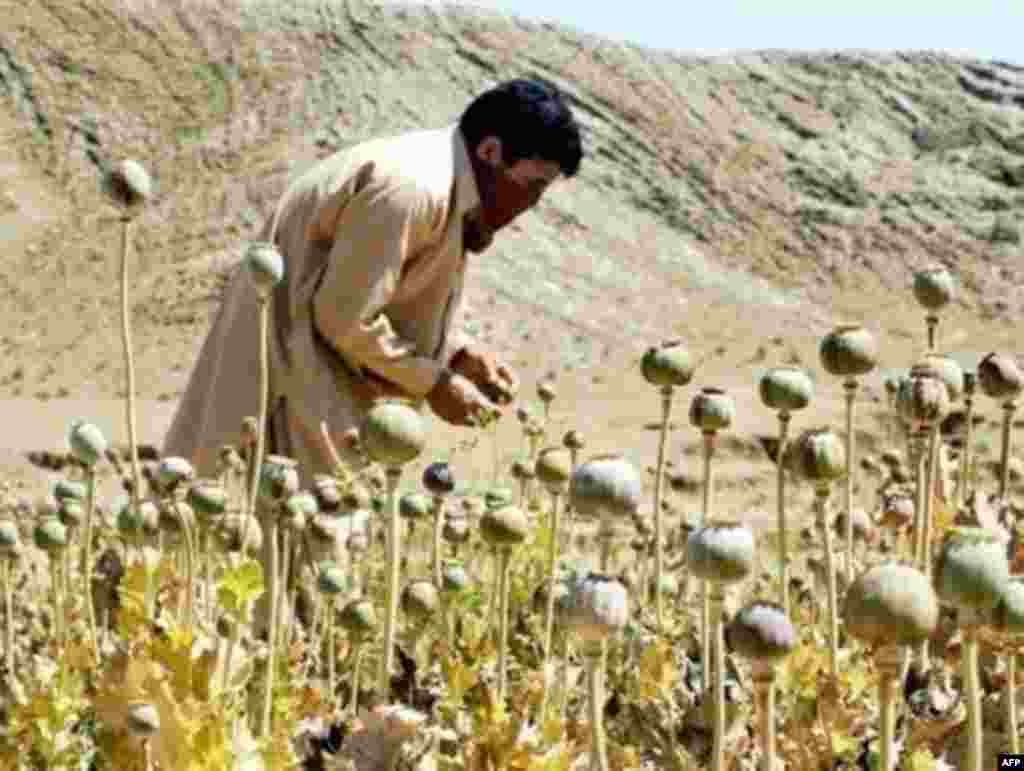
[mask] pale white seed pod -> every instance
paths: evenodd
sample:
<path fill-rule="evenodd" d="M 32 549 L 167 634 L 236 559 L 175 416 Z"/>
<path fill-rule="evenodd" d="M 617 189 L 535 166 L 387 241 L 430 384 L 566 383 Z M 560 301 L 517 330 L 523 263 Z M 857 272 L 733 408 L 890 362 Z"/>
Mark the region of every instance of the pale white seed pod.
<path fill-rule="evenodd" d="M 275 287 L 283 280 L 285 268 L 283 257 L 275 245 L 269 242 L 259 241 L 249 245 L 245 255 L 245 260 L 251 281 L 259 296 L 264 298 L 269 296 Z"/>
<path fill-rule="evenodd" d="M 105 190 L 115 201 L 119 205 L 131 211 L 139 209 L 152 197 L 153 189 L 152 178 L 146 169 L 139 163 L 130 159 L 125 159 L 120 162 L 105 175 L 104 184 Z"/>
<path fill-rule="evenodd" d="M 192 481 L 195 476 L 194 466 L 187 460 L 180 457 L 165 457 L 159 463 L 156 470 L 156 479 L 159 486 L 162 490 L 169 491 L 181 484 L 186 484 Z"/>
<path fill-rule="evenodd" d="M 68 441 L 72 455 L 85 466 L 91 468 L 106 454 L 108 447 L 106 439 L 102 432 L 96 425 L 83 420 L 75 420 L 71 425 Z"/>
<path fill-rule="evenodd" d="M 629 606 L 628 593 L 624 585 L 617 579 L 591 572 L 586 578 L 571 584 L 564 617 L 566 627 L 578 636 L 582 641 L 597 643 L 626 626 L 629 618 Z"/>
<path fill-rule="evenodd" d="M 897 397 L 897 407 L 902 417 L 914 427 L 923 425 L 930 426 L 937 424 L 945 416 L 949 409 L 949 391 L 945 383 L 933 375 L 928 368 L 915 366 L 911 371 L 911 376 L 901 384 Z"/>
<path fill-rule="evenodd" d="M 421 453 L 426 443 L 426 433 L 422 416 L 404 400 L 386 399 L 377 402 L 368 412 L 360 429 L 360 440 L 367 453 L 372 460 L 385 466 L 399 467 L 411 462 Z"/>
<path fill-rule="evenodd" d="M 914 276 L 913 287 L 913 294 L 920 305 L 927 310 L 934 312 L 940 310 L 954 300 L 956 295 L 956 282 L 953 276 L 945 267 L 936 265 L 916 272 Z"/>
<path fill-rule="evenodd" d="M 127 725 L 130 733 L 137 738 L 148 738 L 157 734 L 160 729 L 160 718 L 159 713 L 155 706 L 149 703 L 142 702 L 130 704 L 126 709 Z"/>
<path fill-rule="evenodd" d="M 599 518 L 622 517 L 631 517 L 638 511 L 642 492 L 641 480 L 634 466 L 620 454 L 607 454 L 597 456 L 579 465 L 571 477 L 570 493 L 573 510 L 578 516 Z"/>

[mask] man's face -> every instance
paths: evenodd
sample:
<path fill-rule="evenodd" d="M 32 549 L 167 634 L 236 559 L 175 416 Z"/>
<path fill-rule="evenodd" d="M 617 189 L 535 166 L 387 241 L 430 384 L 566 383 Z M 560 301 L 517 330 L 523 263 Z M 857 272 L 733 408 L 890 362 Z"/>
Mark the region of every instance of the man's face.
<path fill-rule="evenodd" d="M 536 159 L 522 159 L 511 165 L 506 165 L 501 157 L 500 139 L 487 138 L 478 146 L 474 168 L 481 201 L 480 206 L 465 217 L 464 244 L 466 249 L 473 253 L 480 253 L 490 245 L 496 232 L 508 225 L 524 212 L 534 207 L 550 185 L 561 174 L 558 163 Z"/>

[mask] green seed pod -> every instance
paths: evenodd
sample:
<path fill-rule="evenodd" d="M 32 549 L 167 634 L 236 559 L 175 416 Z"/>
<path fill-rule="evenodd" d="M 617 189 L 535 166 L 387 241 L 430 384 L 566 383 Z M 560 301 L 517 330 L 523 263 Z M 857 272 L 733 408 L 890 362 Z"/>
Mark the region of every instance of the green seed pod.
<path fill-rule="evenodd" d="M 117 530 L 124 536 L 140 536 L 147 532 L 154 532 L 158 530 L 159 516 L 159 509 L 150 501 L 142 501 L 137 508 L 133 508 L 130 501 L 124 501 L 117 511 L 116 522 Z"/>
<path fill-rule="evenodd" d="M 641 358 L 641 372 L 644 379 L 654 387 L 685 387 L 692 379 L 695 368 L 690 355 L 680 340 L 671 340 L 648 348 Z"/>
<path fill-rule="evenodd" d="M 135 738 L 148 738 L 157 734 L 160 729 L 160 718 L 159 713 L 155 706 L 149 703 L 133 703 L 128 706 L 126 712 L 128 730 Z"/>
<path fill-rule="evenodd" d="M 487 511 L 481 518 L 480 523 L 481 535 L 488 544 L 500 548 L 509 548 L 519 545 L 529 536 L 530 524 L 526 514 L 519 508 L 511 505 L 507 505 L 501 508 Z"/>
<path fill-rule="evenodd" d="M 73 499 L 63 499 L 60 503 L 58 509 L 58 516 L 62 524 L 72 531 L 85 521 L 85 507 L 81 502 Z"/>
<path fill-rule="evenodd" d="M 1018 637 L 1024 634 L 1024 577 L 1017 575 L 1011 575 L 1007 581 L 1002 585 L 999 600 L 993 611 L 992 618 L 993 627 L 1002 634 Z"/>
<path fill-rule="evenodd" d="M 717 522 L 694 531 L 687 540 L 686 553 L 688 570 L 697 577 L 715 583 L 730 584 L 744 580 L 753 571 L 755 555 L 755 540 L 751 529 L 738 522 Z"/>
<path fill-rule="evenodd" d="M 977 366 L 977 381 L 985 395 L 992 399 L 1005 402 L 1017 399 L 1024 387 L 1024 377 L 1015 359 L 1007 354 L 993 352 L 985 356 Z"/>
<path fill-rule="evenodd" d="M 91 468 L 107 453 L 108 444 L 101 430 L 95 425 L 84 420 L 75 420 L 71 425 L 68 442 L 72 455 L 85 466 Z"/>
<path fill-rule="evenodd" d="M 877 364 L 878 354 L 876 341 L 869 331 L 860 325 L 843 325 L 830 332 L 822 341 L 819 351 L 820 359 L 825 370 L 831 375 L 843 377 L 854 377 L 866 374 L 873 370 Z"/>
<path fill-rule="evenodd" d="M 262 466 L 259 485 L 259 494 L 266 502 L 273 503 L 281 502 L 298 492 L 299 486 L 298 464 L 295 460 L 281 455 L 274 454 L 266 456 Z"/>
<path fill-rule="evenodd" d="M 451 494 L 456 487 L 454 475 L 449 464 L 445 462 L 435 462 L 427 466 L 423 474 L 422 483 L 426 490 L 433 495 L 440 496 Z"/>
<path fill-rule="evenodd" d="M 103 184 L 104 191 L 113 198 L 118 205 L 134 210 L 139 208 L 152 197 L 153 189 L 151 177 L 145 168 L 135 160 L 125 159 L 111 169 L 104 175 Z"/>
<path fill-rule="evenodd" d="M 866 511 L 861 508 L 854 508 L 852 514 L 853 532 L 855 539 L 865 543 L 870 543 L 874 541 L 876 531 L 874 523 Z M 845 537 L 846 529 L 846 512 L 841 510 L 836 518 L 834 527 L 836 534 L 841 537 Z"/>
<path fill-rule="evenodd" d="M 801 480 L 816 484 L 823 484 L 831 482 L 843 476 L 846 471 L 846 458 L 845 447 L 842 441 L 837 435 L 827 428 L 805 430 L 794 442 L 787 444 L 783 461 L 786 468 Z"/>
<path fill-rule="evenodd" d="M 453 544 L 463 544 L 469 540 L 471 533 L 468 516 L 456 516 L 450 512 L 446 517 L 442 530 L 442 538 L 447 542 Z"/>
<path fill-rule="evenodd" d="M 330 596 L 335 596 L 341 594 L 345 589 L 347 585 L 347 580 L 344 572 L 334 563 L 325 562 L 320 564 L 318 571 L 317 582 L 317 588 L 323 594 Z"/>
<path fill-rule="evenodd" d="M 370 458 L 381 465 L 394 467 L 402 466 L 414 460 L 422 451 L 426 442 L 426 434 L 421 415 L 407 403 L 401 400 L 379 400 L 367 413 L 360 430 L 360 439 Z"/>
<path fill-rule="evenodd" d="M 783 608 L 773 603 L 754 601 L 738 611 L 726 627 L 724 635 L 728 646 L 742 657 L 758 662 L 770 664 L 778 662 L 794 650 L 798 641 L 795 630 Z"/>
<path fill-rule="evenodd" d="M 944 266 L 932 266 L 914 273 L 913 293 L 918 303 L 925 309 L 931 311 L 938 311 L 951 302 L 956 297 L 956 283 L 954 277 Z"/>
<path fill-rule="evenodd" d="M 486 493 L 484 499 L 485 506 L 489 510 L 497 509 L 511 504 L 514 499 L 514 495 L 511 489 L 500 487 L 489 489 Z"/>
<path fill-rule="evenodd" d="M 399 503 L 399 513 L 401 517 L 412 520 L 418 520 L 426 517 L 431 513 L 432 507 L 430 498 L 422 493 L 412 492 L 401 496 Z"/>
<path fill-rule="evenodd" d="M 365 599 L 356 599 L 346 604 L 340 614 L 339 622 L 341 626 L 349 635 L 359 638 L 371 635 L 377 629 L 377 621 L 376 612 L 372 602 Z"/>
<path fill-rule="evenodd" d="M 584 579 L 571 582 L 565 602 L 564 621 L 566 626 L 582 640 L 595 643 L 603 641 L 610 635 L 624 628 L 628 622 L 629 612 L 628 592 L 623 584 L 615 578 L 590 572 Z"/>
<path fill-rule="evenodd" d="M 48 517 L 39 521 L 34 528 L 33 537 L 35 544 L 38 548 L 49 553 L 54 553 L 62 550 L 68 545 L 68 536 L 67 529 L 57 517 Z"/>
<path fill-rule="evenodd" d="M 850 635 L 870 646 L 905 645 L 916 646 L 934 633 L 939 619 L 939 607 L 937 598 L 925 575 L 914 568 L 896 563 L 886 563 L 874 566 L 858 577 L 847 591 L 842 613 L 844 625 Z"/>
<path fill-rule="evenodd" d="M 584 439 L 581 433 L 575 430 L 570 430 L 563 436 L 563 445 L 566 449 L 580 451 L 584 448 L 585 444 Z"/>
<path fill-rule="evenodd" d="M 0 557 L 10 557 L 18 555 L 21 549 L 21 539 L 19 530 L 16 522 L 12 520 L 0 520 Z"/>
<path fill-rule="evenodd" d="M 442 566 L 442 591 L 447 595 L 453 595 L 460 594 L 468 589 L 471 583 L 471 578 L 461 563 L 452 561 L 446 561 Z"/>
<path fill-rule="evenodd" d="M 548 447 L 542 449 L 538 454 L 534 469 L 536 477 L 548 492 L 554 494 L 565 493 L 568 489 L 572 471 L 572 463 L 569 451 L 558 447 Z"/>
<path fill-rule="evenodd" d="M 85 484 L 80 482 L 61 479 L 56 482 L 53 489 L 53 496 L 58 502 L 64 499 L 71 499 L 83 502 L 87 499 L 87 489 Z"/>
<path fill-rule="evenodd" d="M 973 396 L 976 390 L 977 384 L 977 372 L 964 370 L 964 392 L 965 396 Z"/>
<path fill-rule="evenodd" d="M 431 581 L 423 580 L 416 580 L 406 586 L 402 593 L 400 600 L 402 611 L 413 620 L 419 623 L 424 623 L 430 620 L 440 607 L 440 597 L 437 589 Z"/>
<path fill-rule="evenodd" d="M 931 370 L 928 366 L 920 367 L 915 365 L 911 372 L 911 376 L 902 384 L 897 397 L 897 407 L 902 417 L 913 426 L 920 425 L 932 426 L 942 420 L 949 410 L 949 391 L 945 383 L 933 375 Z"/>
<path fill-rule="evenodd" d="M 733 422 L 735 411 L 733 400 L 722 389 L 714 387 L 705 387 L 692 398 L 689 410 L 689 420 L 692 426 L 704 432 L 715 432 L 729 428 Z"/>
<path fill-rule="evenodd" d="M 759 381 L 759 395 L 764 405 L 770 409 L 794 413 L 807 407 L 813 397 L 814 385 L 807 373 L 803 370 L 795 367 L 776 367 L 767 371 Z"/>
<path fill-rule="evenodd" d="M 262 297 L 267 297 L 284 278 L 285 267 L 283 257 L 274 244 L 268 242 L 258 241 L 250 245 L 246 251 L 245 260 L 251 281 L 258 294 Z"/>
<path fill-rule="evenodd" d="M 604 518 L 631 517 L 638 511 L 642 492 L 641 480 L 634 466 L 620 454 L 611 453 L 595 456 L 577 467 L 571 477 L 570 486 L 571 503 L 575 513 L 583 517 Z"/>
<path fill-rule="evenodd" d="M 950 402 L 955 402 L 960 399 L 964 391 L 964 371 L 958 362 L 953 358 L 944 354 L 930 353 L 924 356 L 921 363 L 930 367 L 936 377 L 946 385 Z"/>
<path fill-rule="evenodd" d="M 201 479 L 196 481 L 191 485 L 187 494 L 186 500 L 196 513 L 203 517 L 212 517 L 222 515 L 226 510 L 229 496 L 227 492 L 218 481 L 207 479 Z"/>
<path fill-rule="evenodd" d="M 968 609 L 983 612 L 989 611 L 998 603 L 1003 585 L 1009 578 L 1009 566 L 1006 543 L 996 534 L 981 528 L 955 528 L 947 532 L 934 566 L 934 579 L 935 591 L 942 602 L 958 609 Z"/>

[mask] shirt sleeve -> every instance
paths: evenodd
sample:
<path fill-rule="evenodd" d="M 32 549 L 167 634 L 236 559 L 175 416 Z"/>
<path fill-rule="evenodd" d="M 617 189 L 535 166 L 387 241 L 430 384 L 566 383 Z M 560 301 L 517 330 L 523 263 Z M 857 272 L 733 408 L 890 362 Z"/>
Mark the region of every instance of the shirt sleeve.
<path fill-rule="evenodd" d="M 367 369 L 393 383 L 415 398 L 422 398 L 434 387 L 444 370 L 445 360 L 436 360 L 418 353 L 414 344 L 400 337 L 383 311 L 395 293 L 404 263 L 430 236 L 435 208 L 429 194 L 409 184 L 387 186 L 372 183 L 345 202 L 334 227 L 334 241 L 321 282 L 313 297 L 313 316 L 319 332 L 350 364 Z"/>

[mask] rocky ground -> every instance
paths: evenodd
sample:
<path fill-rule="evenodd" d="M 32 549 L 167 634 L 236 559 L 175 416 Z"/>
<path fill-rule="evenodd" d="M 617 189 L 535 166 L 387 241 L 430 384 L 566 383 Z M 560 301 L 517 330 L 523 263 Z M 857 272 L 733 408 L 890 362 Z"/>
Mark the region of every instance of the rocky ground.
<path fill-rule="evenodd" d="M 860 421 L 866 443 L 881 443 L 882 378 L 923 351 L 925 322 L 910 293 L 912 270 L 934 262 L 949 266 L 962 280 L 962 298 L 942 318 L 939 346 L 970 365 L 990 349 L 1019 350 L 1024 287 L 1020 241 L 1024 210 L 1024 66 L 916 52 L 894 54 L 763 51 L 710 59 L 624 46 L 549 24 L 433 7 L 311 2 L 106 3 L 95 0 L 0 0 L 6 24 L 0 34 L 0 388 L 0 467 L 10 480 L 37 490 L 54 477 L 27 462 L 29 450 L 61 449 L 70 419 L 89 416 L 120 441 L 125 436 L 117 274 L 119 230 L 97 184 L 105 165 L 132 156 L 152 169 L 159 195 L 139 221 L 132 260 L 132 307 L 142 439 L 159 444 L 217 303 L 226 275 L 289 179 L 318 158 L 367 137 L 453 122 L 472 95 L 496 80 L 523 75 L 544 77 L 566 90 L 585 128 L 588 157 L 578 179 L 553 187 L 545 203 L 472 264 L 466 326 L 520 365 L 527 393 L 547 371 L 558 375 L 555 426 L 582 428 L 592 450 L 624 449 L 645 465 L 654 460 L 659 401 L 636 367 L 642 348 L 666 337 L 682 337 L 702 361 L 693 385 L 677 398 L 671 455 L 678 467 L 698 474 L 697 437 L 685 419 L 689 399 L 700 385 L 726 386 L 739 405 L 720 505 L 738 514 L 772 507 L 771 464 L 757 449 L 756 434 L 774 432 L 774 417 L 757 401 L 756 382 L 764 367 L 802 363 L 818 381 L 817 401 L 793 425 L 841 424 L 842 390 L 819 366 L 816 345 L 841 320 L 865 323 L 881 342 L 882 366 L 865 380 Z M 487 436 L 463 458 L 467 477 L 486 475 L 494 457 Z M 499 433 L 504 453 L 518 450 L 518 426 L 509 418 Z M 438 427 L 433 453 L 444 452 L 465 433 Z"/>

